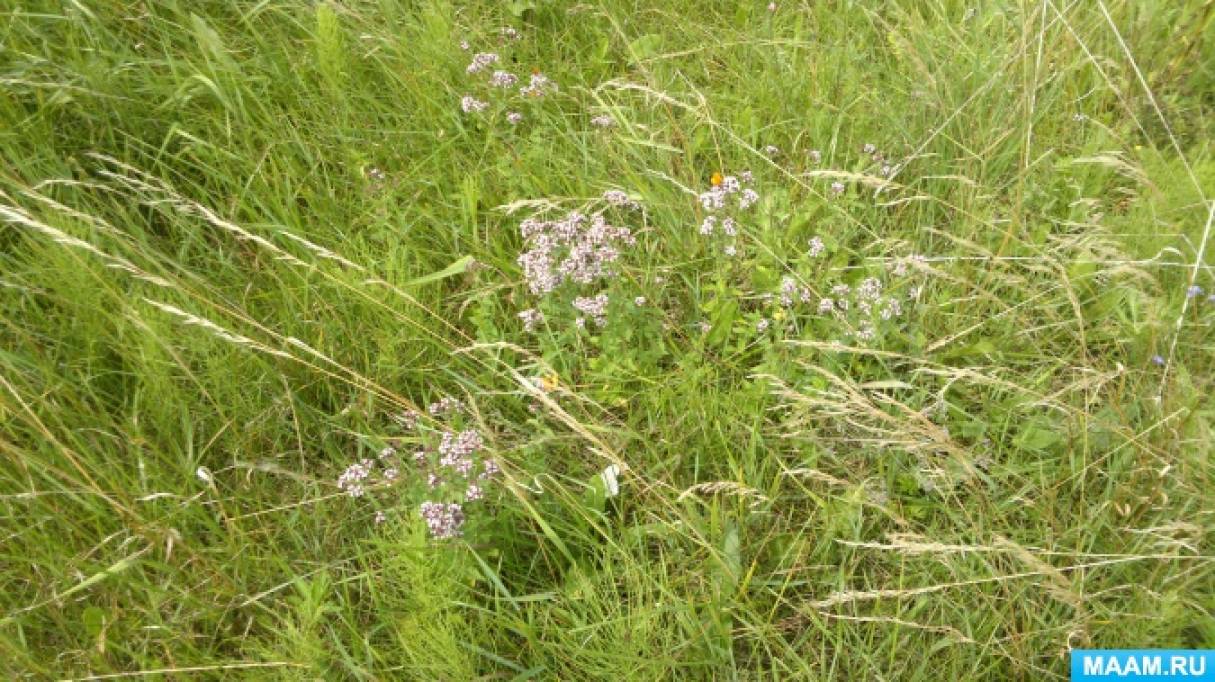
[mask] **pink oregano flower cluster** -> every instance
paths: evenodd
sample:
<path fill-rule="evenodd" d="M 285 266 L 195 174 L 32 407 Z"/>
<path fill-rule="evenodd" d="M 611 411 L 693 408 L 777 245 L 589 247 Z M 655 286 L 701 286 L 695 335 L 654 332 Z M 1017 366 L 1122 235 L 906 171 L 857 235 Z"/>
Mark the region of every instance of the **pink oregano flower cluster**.
<path fill-rule="evenodd" d="M 568 283 L 574 288 L 584 287 L 617 277 L 616 265 L 625 249 L 636 243 L 630 228 L 610 224 L 603 210 L 590 215 L 575 211 L 557 220 L 526 219 L 520 225 L 520 232 L 524 240 L 524 250 L 517 259 L 531 293 L 540 296 L 549 296 Z M 597 327 L 606 325 L 609 297 L 605 291 L 591 296 L 575 296 L 570 303 L 579 314 L 575 321 L 578 328 L 585 328 L 588 320 Z M 609 190 L 603 197 L 610 207 L 631 209 L 640 207 L 619 190 Z M 533 331 L 544 322 L 544 315 L 533 307 L 518 314 L 526 330 Z"/>
<path fill-rule="evenodd" d="M 698 232 L 707 238 L 723 237 L 726 242 L 722 252 L 732 257 L 738 254 L 737 242 L 740 226 L 739 220 L 741 214 L 751 209 L 759 201 L 760 195 L 752 188 L 753 178 L 751 171 L 742 171 L 739 175 L 715 176 L 714 183 L 710 189 L 699 194 L 698 199 L 706 213 Z"/>
<path fill-rule="evenodd" d="M 477 429 L 469 425 L 465 406 L 457 399 L 445 397 L 427 406 L 431 420 L 425 420 L 417 412 L 407 412 L 394 419 L 402 434 L 388 438 L 389 442 L 374 458 L 364 458 L 350 465 L 338 478 L 337 487 L 352 498 L 372 498 L 381 508 L 375 515 L 376 524 L 387 521 L 391 509 L 411 506 L 410 500 L 421 499 L 418 510 L 431 536 L 437 539 L 461 537 L 470 507 L 483 500 L 500 469 L 497 463 L 486 454 L 484 438 Z M 412 450 L 408 455 L 400 454 L 405 450 Z"/>
<path fill-rule="evenodd" d="M 481 92 L 465 93 L 460 100 L 461 111 L 465 114 L 479 114 L 490 109 L 490 100 L 496 99 L 504 102 L 509 109 L 505 115 L 506 121 L 513 126 L 518 125 L 524 121 L 524 114 L 513 108 L 517 100 L 539 99 L 558 90 L 556 83 L 538 71 L 532 72 L 525 81 L 518 75 L 501 67 L 505 61 L 497 52 L 476 52 L 464 70 L 470 78 L 470 86 Z M 512 42 L 519 39 L 519 32 L 511 27 L 500 32 L 504 42 Z M 471 50 L 471 46 L 465 41 L 460 44 L 462 49 Z"/>

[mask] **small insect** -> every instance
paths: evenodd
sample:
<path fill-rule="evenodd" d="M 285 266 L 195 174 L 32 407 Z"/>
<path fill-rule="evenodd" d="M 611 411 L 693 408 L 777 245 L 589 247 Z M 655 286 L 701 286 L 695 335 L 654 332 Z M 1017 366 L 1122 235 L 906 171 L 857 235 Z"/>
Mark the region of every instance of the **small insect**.
<path fill-rule="evenodd" d="M 710 180 L 711 186 L 717 187 L 721 185 L 724 179 L 722 174 L 719 172 L 714 172 L 711 176 Z"/>

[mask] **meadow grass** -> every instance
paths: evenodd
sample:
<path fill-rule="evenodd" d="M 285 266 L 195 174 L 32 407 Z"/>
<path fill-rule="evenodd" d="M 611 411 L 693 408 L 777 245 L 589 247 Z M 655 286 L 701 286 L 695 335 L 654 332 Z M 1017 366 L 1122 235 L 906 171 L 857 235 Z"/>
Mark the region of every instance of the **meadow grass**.
<path fill-rule="evenodd" d="M 1196 1 L 849 2 L 514 2 L 9 0 L 0 7 L 0 666 L 4 678 L 401 679 L 1065 679 L 1069 648 L 1215 648 L 1213 439 L 1212 231 L 1215 4 Z M 503 469 L 456 539 L 433 538 L 419 514 L 421 471 L 352 499 L 337 482 L 349 465 L 389 447 L 427 446 L 398 420 L 416 410 L 432 436 L 454 425 L 425 412 L 445 395 L 463 402 L 460 425 L 484 438 L 483 454 Z M 536 295 L 520 267 L 525 219 L 557 220 L 575 209 L 631 230 L 609 277 Z M 715 175 L 747 171 L 759 196 L 732 237 L 699 234 Z M 540 72 L 557 87 L 535 98 L 495 90 L 465 68 L 477 52 L 494 52 L 523 85 Z M 605 292 L 610 300 L 603 325 L 578 326 L 571 299 Z M 839 305 L 877 285 L 890 320 Z M 529 333 L 517 314 L 535 307 L 545 320 Z M 623 191 L 636 208 L 606 205 L 608 190 Z M 487 100 L 484 111 L 461 112 L 464 95 Z"/>

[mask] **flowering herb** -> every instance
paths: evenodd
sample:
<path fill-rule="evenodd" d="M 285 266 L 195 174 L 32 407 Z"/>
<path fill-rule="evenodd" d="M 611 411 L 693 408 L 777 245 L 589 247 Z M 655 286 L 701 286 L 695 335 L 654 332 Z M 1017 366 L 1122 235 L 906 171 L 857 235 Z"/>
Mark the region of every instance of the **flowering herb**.
<path fill-rule="evenodd" d="M 467 513 L 465 505 L 485 499 L 488 486 L 499 471 L 498 465 L 484 454 L 485 444 L 480 431 L 465 424 L 463 402 L 451 397 L 444 397 L 428 406 L 427 412 L 434 417 L 441 417 L 445 420 L 423 426 L 414 412 L 407 420 L 394 419 L 410 433 L 395 440 L 420 444 L 405 461 L 394 446 L 383 447 L 376 458 L 364 458 L 350 465 L 338 478 L 337 487 L 352 498 L 374 498 L 376 502 L 391 509 L 408 508 L 410 499 L 421 498 L 419 512 L 433 538 L 448 539 L 462 535 Z M 375 521 L 378 525 L 388 520 L 390 511 L 382 508 L 375 513 Z"/>
<path fill-rule="evenodd" d="M 629 228 L 609 225 L 601 212 L 588 217 L 580 212 L 571 212 L 561 220 L 543 221 L 529 218 L 519 226 L 527 248 L 517 259 L 532 293 L 541 295 L 552 292 L 567 281 L 583 284 L 590 284 L 615 275 L 614 265 L 620 256 L 621 248 L 636 243 Z"/>
<path fill-rule="evenodd" d="M 748 171 L 744 171 L 737 176 L 714 173 L 710 179 L 710 189 L 698 194 L 698 200 L 707 213 L 703 219 L 698 232 L 705 237 L 713 237 L 718 234 L 729 239 L 722 251 L 728 256 L 737 255 L 738 251 L 734 239 L 739 233 L 737 217 L 755 205 L 759 199 L 759 194 L 750 186 L 753 182 L 753 175 Z"/>
<path fill-rule="evenodd" d="M 478 99 L 470 95 L 464 95 L 461 100 L 461 108 L 464 113 L 477 113 L 483 111 L 489 106 L 487 102 Z"/>
<path fill-rule="evenodd" d="M 466 73 L 471 74 L 478 73 L 487 69 L 492 65 L 499 61 L 499 55 L 495 53 L 478 53 L 474 55 L 472 60 L 466 69 Z"/>

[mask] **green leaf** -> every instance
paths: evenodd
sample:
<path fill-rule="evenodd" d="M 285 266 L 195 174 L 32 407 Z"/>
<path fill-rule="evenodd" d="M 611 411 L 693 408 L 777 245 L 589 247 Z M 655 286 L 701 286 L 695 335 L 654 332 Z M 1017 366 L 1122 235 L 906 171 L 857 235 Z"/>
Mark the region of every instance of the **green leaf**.
<path fill-rule="evenodd" d="M 632 41 L 629 46 L 629 50 L 632 61 L 637 62 L 656 55 L 660 52 L 662 44 L 662 36 L 658 34 L 646 34 Z"/>
<path fill-rule="evenodd" d="M 422 276 L 406 282 L 403 286 L 408 287 L 413 287 L 465 273 L 474 260 L 472 256 L 466 255 L 451 264 L 442 270 Z"/>
<path fill-rule="evenodd" d="M 81 616 L 81 621 L 86 631 L 90 637 L 94 637 L 98 636 L 104 627 L 106 619 L 105 611 L 96 606 L 89 606 L 83 612 Z"/>
<path fill-rule="evenodd" d="M 727 527 L 722 541 L 723 577 L 726 585 L 732 590 L 737 587 L 742 575 L 741 541 L 737 524 L 730 522 Z"/>
<path fill-rule="evenodd" d="M 1063 438 L 1058 426 L 1044 419 L 1035 419 L 1026 423 L 1014 440 L 1015 445 L 1022 450 L 1043 451 L 1061 442 Z"/>

